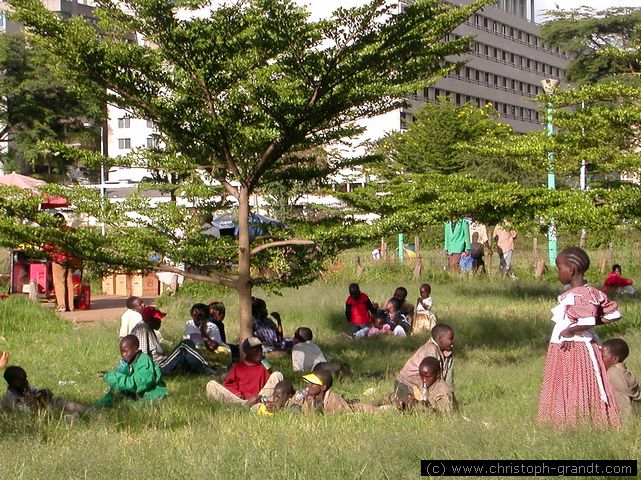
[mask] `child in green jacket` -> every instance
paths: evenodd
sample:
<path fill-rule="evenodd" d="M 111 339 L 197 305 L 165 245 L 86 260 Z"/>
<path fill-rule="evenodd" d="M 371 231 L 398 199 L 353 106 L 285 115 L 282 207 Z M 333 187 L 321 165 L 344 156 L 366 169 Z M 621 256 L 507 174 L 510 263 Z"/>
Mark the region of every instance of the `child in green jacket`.
<path fill-rule="evenodd" d="M 111 406 L 117 399 L 124 398 L 132 400 L 151 400 L 163 398 L 168 396 L 160 369 L 152 360 L 150 356 L 140 351 L 138 338 L 134 335 L 127 335 L 120 340 L 121 363 L 116 370 L 103 373 L 103 378 L 110 389 L 104 397 L 96 402 L 95 407 Z"/>

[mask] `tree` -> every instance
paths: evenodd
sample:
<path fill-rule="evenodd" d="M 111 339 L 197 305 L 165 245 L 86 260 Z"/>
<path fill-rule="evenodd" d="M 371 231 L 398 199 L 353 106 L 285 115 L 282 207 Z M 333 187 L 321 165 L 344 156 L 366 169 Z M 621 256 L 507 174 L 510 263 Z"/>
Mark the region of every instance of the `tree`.
<path fill-rule="evenodd" d="M 401 172 L 421 173 L 432 172 L 444 174 L 458 173 L 472 176 L 478 178 L 508 181 L 520 180 L 524 182 L 528 181 L 530 171 L 504 156 L 481 156 L 474 153 L 472 146 L 486 143 L 490 140 L 499 141 L 510 136 L 513 132 L 510 126 L 500 121 L 500 116 L 491 105 L 477 106 L 471 103 L 458 106 L 448 97 L 440 97 L 437 104 L 426 103 L 416 111 L 407 131 L 390 133 L 378 142 L 378 151 L 383 158 L 374 166 L 374 172 L 380 176 L 394 176 Z"/>
<path fill-rule="evenodd" d="M 617 7 L 599 11 L 586 7 L 576 9 L 546 12 L 551 20 L 543 25 L 541 32 L 545 43 L 559 47 L 570 54 L 573 58 L 566 69 L 565 80 L 581 85 L 594 83 L 623 74 L 641 74 L 641 8 Z"/>
<path fill-rule="evenodd" d="M 36 42 L 30 41 L 22 34 L 1 33 L 0 41 L 0 142 L 8 142 L 9 148 L 2 160 L 6 167 L 24 162 L 33 166 L 44 161 L 48 166 L 48 173 L 55 169 L 64 171 L 66 167 L 65 159 L 43 155 L 36 146 L 39 141 L 68 141 L 90 143 L 95 136 L 82 125 L 86 122 L 96 122 L 102 117 L 102 108 L 89 91 L 82 91 L 74 86 L 73 82 L 63 79 L 59 72 L 65 66 L 56 61 Z"/>
<path fill-rule="evenodd" d="M 9 0 L 15 17 L 45 42 L 50 50 L 66 60 L 78 83 L 104 89 L 108 101 L 131 110 L 135 115 L 152 120 L 170 143 L 175 155 L 166 159 L 162 168 L 194 170 L 193 166 L 206 163 L 208 176 L 215 181 L 213 188 L 194 175 L 184 190 L 187 197 L 210 199 L 218 185 L 237 202 L 238 240 L 232 243 L 204 241 L 195 226 L 185 225 L 185 213 L 175 204 L 164 204 L 154 211 L 146 209 L 146 227 L 138 229 L 137 236 L 113 234 L 103 241 L 83 231 L 85 246 L 79 239 L 75 245 L 88 261 L 113 265 L 137 263 L 148 268 L 172 270 L 170 265 L 154 265 L 147 260 L 151 246 L 171 254 L 172 260 L 197 266 L 184 274 L 189 277 L 214 282 L 238 290 L 242 338 L 251 335 L 250 291 L 257 280 L 250 262 L 264 255 L 296 281 L 304 277 L 296 271 L 315 262 L 300 262 L 296 256 L 310 255 L 312 241 L 271 234 L 250 238 L 249 197 L 263 186 L 284 179 L 307 178 L 318 171 L 318 165 L 288 154 L 330 144 L 357 135 L 361 130 L 354 121 L 387 112 L 404 104 L 404 94 L 423 87 L 457 66 L 445 64 L 445 57 L 467 51 L 469 39 L 441 40 L 485 3 L 480 0 L 460 9 L 436 0 L 416 0 L 398 14 L 382 0 L 374 0 L 361 7 L 337 9 L 329 20 L 311 21 L 306 10 L 287 0 L 246 0 L 212 5 L 206 0 L 101 0 L 96 11 L 99 21 L 97 30 L 79 17 L 64 21 L 42 7 L 40 0 Z M 104 219 L 110 218 L 116 207 L 100 210 L 100 204 L 75 198 L 78 208 L 93 207 Z M 134 31 L 145 39 L 144 46 L 128 41 Z M 192 195 L 198 190 L 212 194 L 205 196 Z M 235 249 L 237 262 L 228 262 Z"/>

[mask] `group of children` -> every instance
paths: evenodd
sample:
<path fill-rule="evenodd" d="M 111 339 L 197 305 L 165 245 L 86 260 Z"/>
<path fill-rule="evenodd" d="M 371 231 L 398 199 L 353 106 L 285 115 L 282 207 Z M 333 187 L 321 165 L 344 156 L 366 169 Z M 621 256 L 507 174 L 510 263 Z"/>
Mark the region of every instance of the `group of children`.
<path fill-rule="evenodd" d="M 265 355 L 273 350 L 263 339 L 253 336 L 246 339 L 238 346 L 227 344 L 224 327 L 225 309 L 221 302 L 192 305 L 191 318 L 185 325 L 183 339 L 169 355 L 164 355 L 157 332 L 165 314 L 134 297 L 128 300 L 120 331 L 120 362 L 114 370 L 100 373 L 108 389 L 106 394 L 94 404 L 94 408 L 110 406 L 120 399 L 152 401 L 169 395 L 162 377 L 185 372 L 213 376 L 221 373 L 215 366 L 233 364 L 222 382 L 208 381 L 205 388 L 207 396 L 212 400 L 247 406 L 263 414 L 272 415 L 278 410 L 375 413 L 387 409 L 421 408 L 447 414 L 456 406 L 453 388 L 453 358 L 454 332 L 451 326 L 436 323 L 432 310 L 431 289 L 427 283 L 420 286 L 416 307 L 406 301 L 407 291 L 400 286 L 380 310 L 356 284 L 350 284 L 345 315 L 352 326 L 354 337 L 387 333 L 398 335 L 430 331 L 432 336 L 406 362 L 396 377 L 393 393 L 372 403 L 350 402 L 332 390 L 334 377 L 345 373 L 345 366 L 332 362 L 314 342 L 311 328 L 298 327 L 289 346 L 293 371 L 303 373 L 304 388 L 297 391 L 281 373 L 273 371 Z M 559 428 L 574 427 L 588 420 L 596 425 L 617 427 L 630 418 L 633 401 L 641 400 L 641 388 L 636 378 L 624 365 L 630 349 L 624 339 L 614 338 L 601 343 L 593 331 L 594 326 L 615 322 L 621 318 L 616 302 L 609 299 L 605 293 L 587 284 L 584 275 L 590 264 L 587 254 L 580 248 L 573 247 L 563 250 L 557 257 L 558 278 L 568 289 L 559 296 L 559 304 L 551 310 L 554 326 L 548 348 L 540 397 L 538 420 Z M 2 407 L 11 410 L 57 409 L 73 420 L 89 411 L 88 407 L 54 396 L 50 390 L 33 388 L 28 381 L 26 372 L 19 366 L 5 368 L 4 377 L 9 387 L 2 400 Z M 8 363 L 8 354 L 0 355 L 0 369 Z M 260 308 L 262 314 L 267 314 L 266 305 Z"/>
<path fill-rule="evenodd" d="M 345 315 L 352 328 L 351 338 L 356 338 L 376 336 L 382 334 L 389 334 L 397 336 L 406 336 L 410 334 L 418 334 L 430 332 L 436 324 L 436 318 L 432 310 L 431 286 L 426 283 L 422 284 L 419 289 L 419 295 L 415 306 L 406 300 L 408 293 L 406 288 L 398 287 L 391 298 L 384 303 L 381 309 L 378 304 L 372 302 L 366 294 L 361 292 L 358 284 L 352 282 L 348 289 L 349 293 L 345 305 Z"/>

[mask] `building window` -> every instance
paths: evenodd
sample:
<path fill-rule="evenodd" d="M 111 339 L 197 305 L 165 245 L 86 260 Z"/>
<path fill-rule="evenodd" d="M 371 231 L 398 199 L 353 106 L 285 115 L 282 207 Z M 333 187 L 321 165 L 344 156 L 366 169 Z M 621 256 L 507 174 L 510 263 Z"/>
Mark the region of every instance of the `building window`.
<path fill-rule="evenodd" d="M 155 127 L 153 121 L 149 120 L 146 120 L 146 124 L 147 128 L 154 129 Z"/>
<path fill-rule="evenodd" d="M 152 137 L 154 136 L 150 137 L 147 137 L 146 140 L 146 147 L 150 149 L 153 149 L 158 148 L 159 144 L 159 141 L 157 137 Z"/>
<path fill-rule="evenodd" d="M 122 139 L 118 139 L 118 143 L 119 149 L 131 149 L 131 139 L 129 138 L 120 138 Z"/>
<path fill-rule="evenodd" d="M 497 86 L 499 85 L 499 78 L 501 78 L 497 75 L 494 75 L 494 85 Z"/>
<path fill-rule="evenodd" d="M 490 83 L 490 74 L 486 72 L 485 75 L 485 83 L 488 84 Z"/>
<path fill-rule="evenodd" d="M 456 93 L 455 98 L 456 105 L 461 105 L 461 95 L 460 93 Z"/>
<path fill-rule="evenodd" d="M 483 24 L 484 28 L 488 28 L 489 24 L 488 23 L 488 19 L 484 17 L 483 20 Z"/>
<path fill-rule="evenodd" d="M 5 16 L 3 13 L 0 13 L 0 28 L 3 29 L 6 27 Z"/>
<path fill-rule="evenodd" d="M 480 81 L 480 72 L 477 70 L 475 70 L 475 79 L 476 81 Z"/>
<path fill-rule="evenodd" d="M 118 128 L 130 128 L 130 118 L 128 117 L 118 118 Z"/>

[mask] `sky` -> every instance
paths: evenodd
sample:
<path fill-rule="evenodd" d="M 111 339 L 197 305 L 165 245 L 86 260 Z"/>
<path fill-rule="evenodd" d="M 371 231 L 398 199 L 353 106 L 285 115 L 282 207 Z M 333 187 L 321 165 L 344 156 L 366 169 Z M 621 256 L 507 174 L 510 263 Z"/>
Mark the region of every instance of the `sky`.
<path fill-rule="evenodd" d="M 535 0 L 535 9 L 537 12 L 537 19 L 540 19 L 541 13 L 545 10 L 551 10 L 556 9 L 557 4 L 562 10 L 566 10 L 582 6 L 586 6 L 600 10 L 612 7 L 641 7 L 641 0 Z"/>
<path fill-rule="evenodd" d="M 594 8 L 598 10 L 613 7 L 627 6 L 630 7 L 641 7 L 641 0 L 535 0 L 535 9 L 537 12 L 537 20 L 541 20 L 542 11 L 555 9 L 557 4 L 563 10 L 586 6 Z M 299 0 L 299 4 L 309 4 L 313 17 L 325 16 L 336 8 L 340 6 L 348 7 L 363 4 L 364 0 Z"/>

